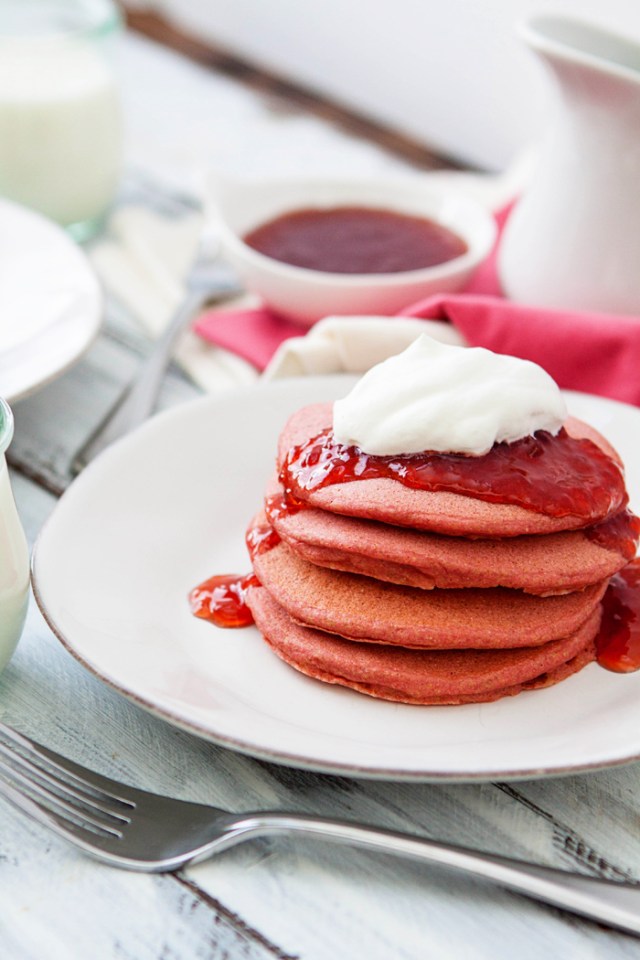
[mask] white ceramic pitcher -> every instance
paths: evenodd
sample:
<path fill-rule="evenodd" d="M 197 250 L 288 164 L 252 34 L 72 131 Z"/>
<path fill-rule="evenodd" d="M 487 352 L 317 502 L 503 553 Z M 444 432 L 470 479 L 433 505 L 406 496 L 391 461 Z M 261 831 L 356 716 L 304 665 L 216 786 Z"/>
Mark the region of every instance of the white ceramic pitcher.
<path fill-rule="evenodd" d="M 521 29 L 525 41 L 551 69 L 560 88 L 555 119 L 541 148 L 540 159 L 530 184 L 511 215 L 502 239 L 498 267 L 503 289 L 509 298 L 536 305 L 599 312 L 640 314 L 640 45 L 587 23 L 553 15 L 538 15 L 528 20 Z"/>

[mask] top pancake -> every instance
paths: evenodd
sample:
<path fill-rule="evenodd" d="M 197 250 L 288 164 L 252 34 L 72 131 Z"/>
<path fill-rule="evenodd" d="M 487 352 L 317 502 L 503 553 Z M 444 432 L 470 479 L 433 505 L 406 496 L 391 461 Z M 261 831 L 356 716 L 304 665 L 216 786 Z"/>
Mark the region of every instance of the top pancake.
<path fill-rule="evenodd" d="M 552 517 L 516 505 L 492 503 L 456 493 L 412 489 L 393 479 L 382 478 L 335 484 L 311 491 L 301 491 L 299 495 L 311 506 L 334 513 L 380 521 L 386 523 L 455 536 L 495 538 L 547 533 L 584 528 L 584 519 L 574 516 Z M 304 407 L 290 418 L 281 434 L 278 449 L 278 461 L 280 466 L 289 450 L 332 426 L 332 404 L 326 403 Z M 593 428 L 570 417 L 564 426 L 573 437 L 588 437 L 620 464 L 620 459 L 609 443 Z M 603 516 L 594 519 L 593 524 L 603 520 Z"/>

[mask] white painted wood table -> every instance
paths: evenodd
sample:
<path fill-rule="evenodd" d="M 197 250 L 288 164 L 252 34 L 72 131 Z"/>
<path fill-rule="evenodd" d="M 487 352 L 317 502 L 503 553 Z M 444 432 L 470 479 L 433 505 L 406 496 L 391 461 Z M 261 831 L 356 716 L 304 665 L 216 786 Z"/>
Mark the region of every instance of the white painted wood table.
<path fill-rule="evenodd" d="M 195 960 L 199 958 L 366 958 L 372 960 L 441 958 L 640 957 L 640 941 L 493 887 L 414 864 L 308 840 L 245 844 L 211 862 L 164 877 L 127 873 L 93 863 L 3 803 L 0 807 L 0 957 L 4 960 L 69 960 L 73 958 L 144 960 Z M 9 724 L 110 775 L 156 791 L 239 810 L 267 806 L 355 818 L 599 876 L 640 879 L 640 768 L 637 764 L 600 773 L 529 782 L 446 785 L 364 782 L 290 769 L 238 755 L 185 734 L 137 708 L 87 673 L 57 642 L 32 603 L 20 649 L 0 680 L 0 717 Z M 186 184 L 202 162 L 255 169 L 332 168 L 369 172 L 401 165 L 369 145 L 349 139 L 314 119 L 277 110 L 249 91 L 137 38 L 127 37 L 122 50 L 129 125 L 129 162 L 141 170 L 150 167 Z M 101 336 L 80 364 L 40 393 L 15 405 L 16 436 L 10 452 L 14 487 L 21 516 L 32 541 L 68 483 L 70 458 L 135 367 L 149 343 L 125 312 L 111 303 Z M 162 396 L 162 406 L 187 400 L 198 392 L 177 369 L 170 369 Z"/>

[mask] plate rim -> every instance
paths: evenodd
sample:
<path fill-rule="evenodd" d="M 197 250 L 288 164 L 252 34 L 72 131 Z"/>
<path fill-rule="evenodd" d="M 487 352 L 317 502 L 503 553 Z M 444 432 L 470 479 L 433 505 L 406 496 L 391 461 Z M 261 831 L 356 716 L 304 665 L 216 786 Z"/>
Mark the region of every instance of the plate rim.
<path fill-rule="evenodd" d="M 0 197 L 0 211 L 34 224 L 37 231 L 43 228 L 61 245 L 65 246 L 78 261 L 77 266 L 84 270 L 85 279 L 90 280 L 93 287 L 93 302 L 90 310 L 84 311 L 77 318 L 74 329 L 74 339 L 72 348 L 66 352 L 62 359 L 58 358 L 52 363 L 46 363 L 44 372 L 27 373 L 22 384 L 10 391 L 3 390 L 2 395 L 11 404 L 30 396 L 63 375 L 85 355 L 95 341 L 100 329 L 106 306 L 106 294 L 85 250 L 71 238 L 61 226 L 38 212 L 7 198 Z M 25 350 L 28 356 L 51 328 L 47 327 L 16 348 L 17 352 Z M 18 362 L 17 366 L 29 368 L 29 364 Z"/>
<path fill-rule="evenodd" d="M 359 779 L 413 782 L 467 783 L 506 780 L 513 782 L 596 772 L 640 761 L 640 752 L 604 759 L 567 764 L 537 765 L 508 770 L 501 768 L 480 771 L 418 770 L 369 764 L 361 766 L 354 763 L 338 761 L 332 762 L 253 744 L 245 739 L 214 731 L 196 721 L 182 717 L 167 706 L 161 705 L 111 676 L 103 673 L 75 648 L 73 643 L 59 628 L 49 613 L 40 589 L 37 569 L 38 549 L 56 510 L 55 506 L 35 539 L 31 560 L 31 582 L 34 599 L 46 623 L 62 646 L 95 678 L 139 707 L 171 725 L 217 745 L 251 757 L 291 767 L 332 775 L 350 776 Z M 118 442 L 114 447 L 133 442 L 140 431 L 147 431 L 152 423 L 155 429 L 163 421 L 188 414 L 189 409 L 232 400 L 234 396 L 267 390 L 275 385 L 290 384 L 308 384 L 311 377 L 301 376 L 272 381 L 260 381 L 236 387 L 221 394 L 206 395 L 167 409 Z M 566 390 L 562 393 L 569 398 L 573 396 L 584 397 L 631 410 L 640 416 L 640 410 L 621 401 L 578 391 Z M 339 373 L 314 377 L 316 381 L 344 383 L 355 380 L 354 374 Z M 111 456 L 113 448 L 109 448 L 84 470 L 93 472 L 94 464 Z"/>

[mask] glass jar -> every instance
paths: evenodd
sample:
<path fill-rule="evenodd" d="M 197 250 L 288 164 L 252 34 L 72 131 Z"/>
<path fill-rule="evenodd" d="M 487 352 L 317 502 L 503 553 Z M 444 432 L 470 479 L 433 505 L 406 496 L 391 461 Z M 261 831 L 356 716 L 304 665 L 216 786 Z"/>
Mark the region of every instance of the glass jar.
<path fill-rule="evenodd" d="M 4 669 L 16 647 L 23 627 L 27 609 L 29 585 L 29 554 L 26 539 L 18 515 L 11 488 L 5 453 L 13 435 L 13 415 L 5 401 L 0 398 L 0 670 Z"/>
<path fill-rule="evenodd" d="M 111 56 L 114 37 L 120 27 L 120 17 L 111 0 L 0 0 L 0 194 L 43 213 L 68 229 L 79 240 L 87 239 L 99 230 L 116 190 L 121 163 L 122 141 L 120 105 Z"/>

